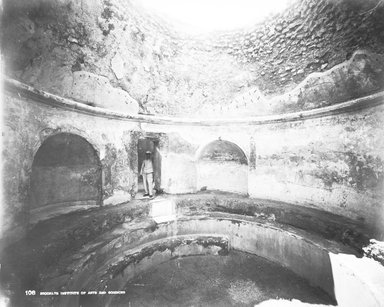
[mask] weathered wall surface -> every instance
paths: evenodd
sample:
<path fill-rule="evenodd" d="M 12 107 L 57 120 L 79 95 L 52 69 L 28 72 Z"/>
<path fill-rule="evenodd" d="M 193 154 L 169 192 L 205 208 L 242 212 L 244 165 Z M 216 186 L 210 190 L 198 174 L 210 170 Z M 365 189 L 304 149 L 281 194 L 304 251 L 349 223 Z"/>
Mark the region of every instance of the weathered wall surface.
<path fill-rule="evenodd" d="M 163 153 L 162 162 L 162 185 L 166 193 L 176 194 L 183 193 L 193 193 L 197 191 L 197 172 L 196 163 L 193 159 L 193 156 L 180 155 L 170 152 L 168 153 Z"/>
<path fill-rule="evenodd" d="M 232 186 L 247 189 L 250 197 L 286 201 L 300 205 L 318 208 L 365 222 L 369 226 L 384 230 L 383 220 L 384 214 L 384 176 L 383 172 L 384 150 L 383 130 L 384 108 L 380 106 L 365 110 L 313 119 L 285 123 L 254 126 L 233 125 L 210 127 L 179 127 L 146 125 L 143 129 L 177 134 L 184 143 L 190 144 L 189 148 L 202 148 L 213 140 L 222 139 L 231 141 L 240 146 L 248 157 L 249 163 L 247 168 L 248 186 L 243 182 Z M 221 175 L 225 168 L 215 169 L 206 165 L 202 172 L 208 177 L 217 177 L 222 189 L 231 178 Z M 175 171 L 170 177 L 175 176 L 175 181 L 189 180 L 194 176 L 187 172 L 180 174 Z M 184 160 L 197 161 L 196 153 L 200 151 L 189 149 L 183 154 Z"/>
<path fill-rule="evenodd" d="M 237 163 L 231 162 L 218 162 L 214 161 L 210 162 L 206 161 L 197 161 L 197 189 L 199 190 L 204 189 L 225 191 L 243 194 L 248 194 L 248 169 L 247 165 L 242 165 Z"/>
<path fill-rule="evenodd" d="M 236 116 L 268 114 L 315 108 L 344 101 L 383 89 L 384 79 L 383 55 L 384 45 L 384 6 L 380 0 L 339 0 L 300 0 L 285 12 L 251 28 L 231 33 L 214 33 L 205 37 L 192 37 L 176 32 L 171 25 L 146 13 L 129 1 L 123 0 L 61 0 L 43 1 L 5 0 L 4 5 L 4 17 L 2 21 L 2 48 L 7 75 L 41 89 L 88 104 L 134 113 L 139 112 L 191 116 L 217 116 L 221 114 Z M 327 71 L 340 64 L 338 68 L 322 75 L 316 75 L 306 79 L 311 73 Z M 351 57 L 357 50 L 365 50 L 362 55 Z"/>
<path fill-rule="evenodd" d="M 95 167 L 90 168 L 89 166 L 81 167 L 82 166 L 70 167 L 62 167 L 54 167 L 46 168 L 40 167 L 32 169 L 30 188 L 30 207 L 38 207 L 61 203 L 61 204 L 88 201 L 93 204 L 97 204 L 99 199 L 99 189 L 96 181 L 101 181 L 101 177 L 97 176 L 100 171 Z"/>
<path fill-rule="evenodd" d="M 368 224 L 382 223 L 383 213 L 384 182 L 383 165 L 384 157 L 383 126 L 383 108 L 379 107 L 365 110 L 361 112 L 327 117 L 299 122 L 261 127 L 254 132 L 254 141 L 256 145 L 256 167 L 250 171 L 250 194 L 254 197 L 267 198 L 273 195 L 274 199 L 318 207 L 324 210 L 351 217 L 365 219 Z"/>
<path fill-rule="evenodd" d="M 33 159 L 38 149 L 47 137 L 62 132 L 72 133 L 84 137 L 95 149 L 101 162 L 103 180 L 102 187 L 104 204 L 128 201 L 137 189 L 138 165 L 137 149 L 138 139 L 146 137 L 158 137 L 162 163 L 161 176 L 161 188 L 168 193 L 192 193 L 201 188 L 202 177 L 207 178 L 210 187 L 244 193 L 248 192 L 251 197 L 278 200 L 320 209 L 363 221 L 368 225 L 382 230 L 384 186 L 383 163 L 384 159 L 383 120 L 384 111 L 382 102 L 364 109 L 359 108 L 342 114 L 330 114 L 324 117 L 276 123 L 252 125 L 247 123 L 204 126 L 200 125 L 148 123 L 89 115 L 76 111 L 55 107 L 20 96 L 10 91 L 5 97 L 4 172 L 6 229 L 18 225 L 25 225 L 30 211 L 30 179 Z M 212 152 L 204 150 L 209 144 L 223 142 L 219 140 L 232 143 L 239 147 L 244 156 L 240 155 L 236 161 L 213 161 L 214 156 L 234 159 L 232 154 L 227 155 L 225 150 L 218 156 Z M 201 153 L 211 159 L 201 161 Z M 227 163 L 235 163 L 236 167 L 228 167 Z M 245 155 L 247 164 L 241 162 Z M 212 177 L 217 181 L 212 186 Z M 229 170 L 237 170 L 233 174 Z"/>
<path fill-rule="evenodd" d="M 251 114 L 283 114 L 289 112 L 296 112 L 328 106 L 347 101 L 351 99 L 361 97 L 376 91 L 382 87 L 384 83 L 384 56 L 360 50 L 354 53 L 348 60 L 327 70 L 310 74 L 295 87 L 280 95 L 273 96 L 268 99 L 260 94 L 258 87 L 250 87 L 237 96 L 234 100 L 228 107 L 228 112 L 232 112 L 239 113 L 238 108 L 243 109 L 242 112 L 245 116 Z"/>
<path fill-rule="evenodd" d="M 324 71 L 349 59 L 356 50 L 362 49 L 383 54 L 384 38 L 382 32 L 384 25 L 384 4 L 378 0 L 361 1 L 357 0 L 346 1 L 324 0 L 316 1 L 304 0 L 297 1 L 285 12 L 251 28 L 222 34 L 218 40 L 225 46 L 225 50 L 234 56 L 241 62 L 253 68 L 258 80 L 257 84 L 260 90 L 265 93 L 282 92 L 296 85 L 312 72 Z"/>
<path fill-rule="evenodd" d="M 83 137 L 91 144 L 101 162 L 102 176 L 102 189 L 104 204 L 113 203 L 117 196 L 119 202 L 129 201 L 137 188 L 137 137 L 130 132 L 136 130 L 137 124 L 127 122 L 122 126 L 121 122 L 103 118 L 96 118 L 92 116 L 48 106 L 17 95 L 13 93 L 8 93 L 4 96 L 3 161 L 3 172 L 4 196 L 5 202 L 3 209 L 5 218 L 3 228 L 8 229 L 23 225 L 20 230 L 28 223 L 29 214 L 34 205 L 31 201 L 31 184 L 40 186 L 45 184 L 55 185 L 55 182 L 38 182 L 31 183 L 32 166 L 35 155 L 39 148 L 48 137 L 62 133 L 69 133 Z M 75 172 L 69 172 L 69 174 L 78 176 L 84 187 L 88 189 L 89 184 L 83 183 L 91 178 L 88 172 L 83 172 L 78 167 Z M 40 167 L 33 179 L 39 179 L 42 170 Z M 52 180 L 60 175 L 55 171 L 51 178 Z M 68 195 L 55 195 L 56 198 L 62 196 L 68 200 Z M 60 183 L 66 182 L 74 187 L 67 179 Z M 51 197 L 50 203 L 56 200 Z M 71 195 L 76 194 L 76 191 L 72 191 Z"/>

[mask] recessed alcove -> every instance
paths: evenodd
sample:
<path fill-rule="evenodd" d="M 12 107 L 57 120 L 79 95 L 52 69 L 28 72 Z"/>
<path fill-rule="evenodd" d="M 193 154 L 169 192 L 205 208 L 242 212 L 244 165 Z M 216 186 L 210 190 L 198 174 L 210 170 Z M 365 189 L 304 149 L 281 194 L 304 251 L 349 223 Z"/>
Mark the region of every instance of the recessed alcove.
<path fill-rule="evenodd" d="M 68 133 L 60 133 L 46 139 L 37 151 L 32 164 L 30 202 L 32 208 L 35 208 L 52 205 L 59 205 L 64 206 L 75 203 L 84 202 L 91 202 L 100 205 L 102 193 L 101 164 L 96 152 L 94 148 L 83 137 Z"/>
<path fill-rule="evenodd" d="M 237 145 L 231 142 L 224 140 L 215 140 L 201 148 L 197 154 L 197 189 L 226 191 L 244 194 L 248 194 L 248 160 L 242 149 Z"/>

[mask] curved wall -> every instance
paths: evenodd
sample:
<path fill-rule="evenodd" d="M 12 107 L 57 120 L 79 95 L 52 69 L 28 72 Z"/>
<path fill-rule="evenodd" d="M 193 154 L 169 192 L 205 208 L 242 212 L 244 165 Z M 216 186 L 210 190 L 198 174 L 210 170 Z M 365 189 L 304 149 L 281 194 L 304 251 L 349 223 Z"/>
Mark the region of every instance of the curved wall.
<path fill-rule="evenodd" d="M 359 219 L 372 227 L 376 227 L 381 233 L 383 229 L 383 161 L 384 157 L 383 128 L 383 106 L 378 106 L 357 111 L 311 119 L 297 120 L 289 122 L 254 125 L 233 125 L 210 127 L 195 127 L 192 133 L 189 128 L 179 127 L 168 127 L 160 128 L 154 125 L 148 125 L 146 129 L 178 132 L 180 136 L 196 146 L 201 142 L 224 137 L 231 140 L 245 149 L 249 157 L 248 180 L 248 193 L 253 198 L 273 199 L 318 208 L 355 219 Z M 193 160 L 193 151 L 184 156 L 184 160 Z M 162 160 L 172 159 L 172 154 L 167 154 Z"/>
<path fill-rule="evenodd" d="M 2 50 L 8 76 L 44 90 L 90 105 L 112 108 L 121 111 L 190 116 L 215 116 L 222 114 L 237 116 L 276 114 L 330 105 L 382 90 L 384 77 L 383 56 L 383 6 L 376 0 L 321 0 L 298 0 L 286 11 L 248 29 L 243 29 L 229 33 L 213 33 L 205 37 L 192 37 L 179 32 L 165 21 L 149 15 L 129 1 L 124 0 L 42 1 L 6 0 L 3 5 L 2 34 Z M 317 72 L 316 76 L 306 79 L 310 74 Z"/>
<path fill-rule="evenodd" d="M 103 200 L 104 204 L 129 201 L 137 186 L 137 139 L 143 134 L 138 127 L 137 123 L 125 123 L 121 126 L 121 122 L 58 108 L 14 94 L 10 95 L 6 93 L 4 97 L 4 132 L 6 136 L 3 141 L 4 148 L 3 153 L 4 161 L 3 174 L 4 196 L 6 203 L 3 209 L 4 219 L 3 228 L 7 229 L 16 227 L 12 233 L 16 234 L 24 229 L 30 217 L 30 200 L 32 166 L 35 155 L 46 139 L 61 133 L 69 133 L 84 138 L 94 148 L 101 163 Z M 88 177 L 86 173 L 80 173 L 79 181 L 87 181 Z M 66 205 L 69 211 L 70 206 Z"/>
<path fill-rule="evenodd" d="M 206 122 L 140 116 L 136 117 L 117 114 L 90 107 L 83 109 L 76 103 L 66 104 L 61 100 L 43 93 L 34 91 L 17 83 L 6 83 L 5 105 L 4 172 L 5 202 L 6 200 L 4 230 L 18 227 L 22 230 L 29 216 L 28 198 L 30 191 L 30 178 L 33 158 L 38 148 L 48 136 L 60 132 L 67 132 L 82 136 L 96 149 L 101 160 L 103 177 L 104 204 L 129 201 L 137 189 L 137 143 L 139 138 L 148 135 L 159 135 L 159 148 L 162 158 L 161 184 L 166 193 L 188 193 L 197 191 L 196 153 L 201 146 L 219 138 L 224 139 L 241 147 L 248 158 L 248 192 L 251 197 L 280 200 L 317 208 L 359 220 L 379 232 L 383 231 L 383 162 L 384 157 L 383 126 L 383 95 L 369 96 L 362 100 L 353 101 L 338 110 L 328 109 L 292 115 L 239 121 L 223 120 L 219 122 Z"/>
<path fill-rule="evenodd" d="M 326 71 L 350 58 L 356 50 L 362 49 L 383 54 L 383 38 L 381 32 L 384 26 L 383 18 L 384 8 L 380 2 L 376 0 L 363 1 L 359 0 L 344 1 L 322 0 L 316 1 L 304 0 L 302 1 L 294 1 L 286 11 L 250 28 L 223 34 L 217 40 L 225 45 L 224 50 L 233 56 L 247 67 L 254 68 L 255 84 L 265 94 L 282 93 L 296 85 L 312 72 Z M 304 96 L 309 95 L 303 92 Z"/>

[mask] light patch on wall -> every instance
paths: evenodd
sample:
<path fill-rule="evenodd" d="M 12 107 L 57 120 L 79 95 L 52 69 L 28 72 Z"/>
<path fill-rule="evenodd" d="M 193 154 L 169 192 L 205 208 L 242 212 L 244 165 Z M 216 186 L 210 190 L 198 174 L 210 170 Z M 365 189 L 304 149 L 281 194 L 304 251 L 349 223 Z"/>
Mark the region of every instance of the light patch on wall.
<path fill-rule="evenodd" d="M 0 54 L 0 124 L 0 128 L 2 135 L 2 140 L 0 143 L 0 152 L 3 152 L 4 133 L 5 129 L 3 121 L 4 117 L 3 116 L 3 108 L 5 104 L 3 100 L 4 99 L 3 90 L 3 81 L 4 71 L 3 60 L 3 56 L 4 55 Z M 3 222 L 3 213 L 4 208 L 3 203 L 4 205 L 3 198 L 3 180 L 0 185 L 0 225 L 4 225 Z M 4 161 L 2 159 L 2 163 L 0 163 L 0 170 L 1 178 L 3 178 L 3 165 Z M 3 229 L 4 228 L 0 227 L 0 238 L 2 237 L 3 233 Z M 0 0 L 0 12 L 2 12 L 2 3 Z M 0 303 L 1 301 L 1 295 L 0 297 Z"/>
<path fill-rule="evenodd" d="M 151 209 L 150 214 L 152 218 L 157 222 L 155 223 L 160 223 L 175 220 L 176 216 L 175 202 L 173 200 L 169 199 L 157 199 L 151 202 Z"/>
<path fill-rule="evenodd" d="M 270 16 L 280 12 L 287 8 L 289 4 L 293 3 L 296 0 L 200 0 L 135 0 L 135 2 L 144 8 L 165 18 L 169 21 L 177 22 L 181 30 L 193 33 L 205 33 L 215 31 L 223 31 L 241 28 L 259 23 Z"/>

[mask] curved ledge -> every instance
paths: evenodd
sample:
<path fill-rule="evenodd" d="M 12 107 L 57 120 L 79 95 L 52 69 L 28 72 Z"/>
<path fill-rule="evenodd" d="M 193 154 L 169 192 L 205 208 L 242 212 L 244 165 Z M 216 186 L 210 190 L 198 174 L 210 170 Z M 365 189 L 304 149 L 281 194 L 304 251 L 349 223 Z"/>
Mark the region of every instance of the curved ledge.
<path fill-rule="evenodd" d="M 152 124 L 181 125 L 200 126 L 218 126 L 232 124 L 259 125 L 299 121 L 313 118 L 317 118 L 369 108 L 384 104 L 384 91 L 379 92 L 371 95 L 330 106 L 306 111 L 284 114 L 250 117 L 235 119 L 231 118 L 211 119 L 204 119 L 178 118 L 162 116 L 134 115 L 114 111 L 97 107 L 90 106 L 37 89 L 13 79 L 5 78 L 4 88 L 11 92 L 15 92 L 25 97 L 38 101 L 47 105 L 90 115 L 95 116 L 125 121 L 131 121 Z"/>
<path fill-rule="evenodd" d="M 375 283 L 376 279 L 382 280 L 383 269 L 379 264 L 370 259 L 362 259 L 343 253 L 345 247 L 328 241 L 305 232 L 300 233 L 294 230 L 281 229 L 276 225 L 266 224 L 245 220 L 241 217 L 231 216 L 224 218 L 196 216 L 180 216 L 176 221 L 152 224 L 147 223 L 145 227 L 135 230 L 130 227 L 130 223 L 121 225 L 120 230 L 116 229 L 112 232 L 116 235 L 108 241 L 101 237 L 82 248 L 87 251 L 88 256 L 74 257 L 74 263 L 70 265 L 76 269 L 67 281 L 65 287 L 69 289 L 101 290 L 106 289 L 124 289 L 124 285 L 130 280 L 152 266 L 177 258 L 195 255 L 225 255 L 231 250 L 241 251 L 262 257 L 287 268 L 316 287 L 320 288 L 341 306 L 363 306 L 366 301 L 368 306 L 381 306 L 382 296 L 382 286 Z M 60 297 L 63 306 L 78 305 L 78 297 Z M 111 306 L 111 297 L 105 297 L 104 306 Z M 369 266 L 369 273 L 364 272 L 362 262 Z M 351 287 L 360 291 L 350 292 Z M 349 285 L 344 289 L 345 284 Z"/>
<path fill-rule="evenodd" d="M 287 268 L 313 285 L 320 288 L 334 299 L 335 295 L 331 264 L 329 259 L 329 252 L 326 247 L 327 243 L 320 239 L 303 236 L 297 233 L 281 229 L 274 225 L 262 224 L 252 221 L 248 221 L 235 217 L 220 218 L 195 216 L 181 217 L 171 222 L 158 223 L 149 225 L 145 228 L 135 231 L 129 227 L 129 223 L 121 226 L 121 230 L 114 229 L 114 234 L 119 235 L 108 242 L 103 241 L 103 245 L 97 248 L 97 253 L 84 266 L 84 257 L 75 261 L 77 270 L 73 272 L 65 287 L 69 289 L 123 289 L 126 282 L 155 264 L 159 264 L 174 258 L 203 254 L 226 255 L 230 249 L 245 252 L 262 257 Z M 64 297 L 63 306 L 77 305 L 77 297 Z M 104 306 L 109 306 L 106 301 Z"/>

